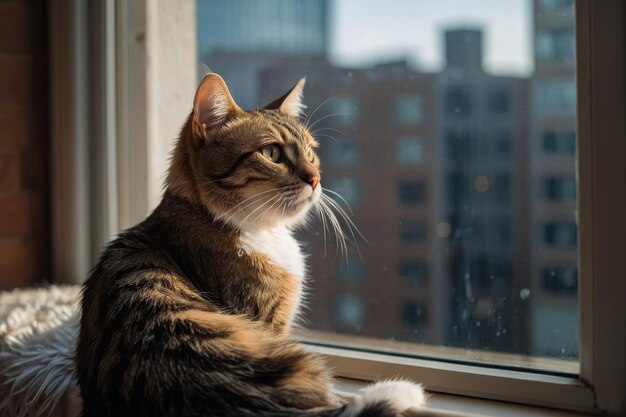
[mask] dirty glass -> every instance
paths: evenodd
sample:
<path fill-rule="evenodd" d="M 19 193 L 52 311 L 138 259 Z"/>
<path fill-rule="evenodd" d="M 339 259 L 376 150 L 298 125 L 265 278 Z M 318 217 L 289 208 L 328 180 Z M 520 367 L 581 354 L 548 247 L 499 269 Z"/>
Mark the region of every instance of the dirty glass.
<path fill-rule="evenodd" d="M 349 232 L 347 222 L 340 220 L 349 240 L 346 254 L 319 220 L 299 234 L 309 254 L 310 277 L 304 337 L 319 343 L 341 343 L 364 349 L 576 372 L 578 353 L 577 295 L 578 283 L 576 204 L 576 175 L 574 3 L 566 0 L 391 0 L 264 0 L 197 0 L 198 60 L 225 78 L 238 104 L 246 109 L 264 105 L 306 75 L 304 119 L 321 145 L 322 186 L 352 218 L 364 238 Z"/>

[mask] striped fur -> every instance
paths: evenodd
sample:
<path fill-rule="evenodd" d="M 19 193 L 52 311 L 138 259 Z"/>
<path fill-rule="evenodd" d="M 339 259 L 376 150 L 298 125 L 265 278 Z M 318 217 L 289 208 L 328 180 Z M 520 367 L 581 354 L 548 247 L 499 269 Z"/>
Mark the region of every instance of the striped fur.
<path fill-rule="evenodd" d="M 220 77 L 209 73 L 201 83 L 191 113 L 174 151 L 166 191 L 160 204 L 146 220 L 124 232 L 107 247 L 83 288 L 83 311 L 77 355 L 77 366 L 86 417 L 175 416 L 233 417 L 258 416 L 395 416 L 411 406 L 422 404 L 423 395 L 420 387 L 400 382 L 401 402 L 390 393 L 388 386 L 374 386 L 353 404 L 341 407 L 329 389 L 331 377 L 322 360 L 289 339 L 289 330 L 297 314 L 305 267 L 298 245 L 291 236 L 291 229 L 302 221 L 319 196 L 320 186 L 312 179 L 319 176 L 319 161 L 313 150 L 318 144 L 295 118 L 272 107 L 246 112 L 237 107 Z M 273 163 L 258 150 L 274 142 L 284 152 L 281 160 Z"/>

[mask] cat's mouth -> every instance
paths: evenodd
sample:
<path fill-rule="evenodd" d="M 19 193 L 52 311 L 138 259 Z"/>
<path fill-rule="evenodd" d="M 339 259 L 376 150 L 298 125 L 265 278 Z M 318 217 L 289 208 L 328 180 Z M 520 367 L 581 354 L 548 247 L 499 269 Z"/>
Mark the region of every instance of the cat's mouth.
<path fill-rule="evenodd" d="M 323 189 L 320 184 L 313 189 L 309 186 L 304 187 L 301 192 L 296 195 L 291 202 L 292 209 L 301 209 L 305 206 L 313 205 L 320 197 Z"/>

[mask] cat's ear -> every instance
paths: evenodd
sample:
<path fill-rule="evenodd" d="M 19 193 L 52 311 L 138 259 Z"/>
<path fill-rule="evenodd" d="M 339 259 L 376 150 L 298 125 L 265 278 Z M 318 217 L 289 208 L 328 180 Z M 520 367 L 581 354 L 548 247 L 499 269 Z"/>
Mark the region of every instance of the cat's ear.
<path fill-rule="evenodd" d="M 264 109 L 273 110 L 278 110 L 283 113 L 298 118 L 306 107 L 302 102 L 303 96 L 303 90 L 305 82 L 305 78 L 303 77 L 285 94 L 264 107 Z"/>
<path fill-rule="evenodd" d="M 208 73 L 202 79 L 195 94 L 193 112 L 193 123 L 194 133 L 199 136 L 206 137 L 206 129 L 218 126 L 226 121 L 233 115 L 242 111 L 237 105 L 233 99 L 223 79 L 218 74 L 212 73 Z"/>

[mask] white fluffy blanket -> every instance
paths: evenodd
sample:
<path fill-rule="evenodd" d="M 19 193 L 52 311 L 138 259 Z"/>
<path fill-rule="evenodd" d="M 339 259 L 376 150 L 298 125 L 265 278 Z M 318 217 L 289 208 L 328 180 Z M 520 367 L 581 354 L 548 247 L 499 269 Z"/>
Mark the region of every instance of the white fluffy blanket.
<path fill-rule="evenodd" d="M 17 290 L 10 292 L 0 292 L 0 416 L 21 417 L 63 416 L 74 414 L 77 402 L 76 378 L 74 372 L 74 355 L 78 329 L 79 315 L 79 286 L 52 286 L 44 288 Z"/>

